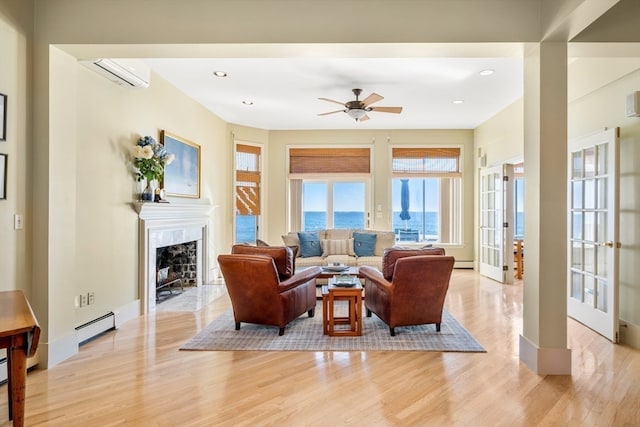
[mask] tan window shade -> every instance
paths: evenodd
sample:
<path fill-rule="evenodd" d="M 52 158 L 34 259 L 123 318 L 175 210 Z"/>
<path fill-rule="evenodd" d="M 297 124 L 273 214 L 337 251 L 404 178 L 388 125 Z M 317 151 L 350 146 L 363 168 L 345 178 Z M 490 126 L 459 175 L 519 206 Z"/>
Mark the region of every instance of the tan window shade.
<path fill-rule="evenodd" d="M 290 173 L 370 173 L 370 148 L 293 148 L 289 150 L 290 160 Z"/>
<path fill-rule="evenodd" d="M 453 176 L 460 175 L 460 148 L 447 148 L 443 147 L 433 148 L 424 147 L 398 148 L 392 148 L 392 170 L 394 176 L 411 175 L 417 176 L 422 175 L 437 176 Z"/>
<path fill-rule="evenodd" d="M 236 210 L 238 215 L 260 215 L 261 174 L 260 171 L 260 159 L 261 151 L 260 147 L 237 144 L 236 147 Z"/>

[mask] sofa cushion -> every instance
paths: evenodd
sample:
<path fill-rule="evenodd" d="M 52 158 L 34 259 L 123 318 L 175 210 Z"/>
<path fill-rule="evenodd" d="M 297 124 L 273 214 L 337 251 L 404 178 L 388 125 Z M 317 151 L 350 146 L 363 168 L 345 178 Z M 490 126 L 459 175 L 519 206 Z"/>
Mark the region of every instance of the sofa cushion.
<path fill-rule="evenodd" d="M 273 258 L 280 280 L 285 280 L 293 276 L 295 269 L 295 261 L 292 250 L 286 246 L 256 246 L 240 244 L 237 244 L 232 247 L 232 254 L 259 255 L 265 255 Z"/>
<path fill-rule="evenodd" d="M 375 246 L 377 235 L 373 233 L 353 233 L 354 243 L 354 250 L 355 254 L 359 257 L 366 256 L 373 256 L 375 252 Z"/>
<path fill-rule="evenodd" d="M 354 239 L 342 239 L 340 240 L 322 240 L 321 243 L 323 251 L 322 256 L 325 257 L 331 255 L 347 255 L 354 256 L 355 254 L 353 249 L 354 243 Z"/>
<path fill-rule="evenodd" d="M 298 236 L 300 243 L 300 257 L 305 257 L 322 256 L 322 250 L 319 237 L 317 232 L 298 232 Z"/>
<path fill-rule="evenodd" d="M 445 251 L 444 248 L 436 247 L 427 247 L 416 249 L 407 249 L 393 248 L 393 247 L 385 250 L 382 258 L 382 274 L 386 280 L 391 281 L 393 277 L 395 266 L 397 259 L 405 257 L 427 255 L 445 255 Z"/>

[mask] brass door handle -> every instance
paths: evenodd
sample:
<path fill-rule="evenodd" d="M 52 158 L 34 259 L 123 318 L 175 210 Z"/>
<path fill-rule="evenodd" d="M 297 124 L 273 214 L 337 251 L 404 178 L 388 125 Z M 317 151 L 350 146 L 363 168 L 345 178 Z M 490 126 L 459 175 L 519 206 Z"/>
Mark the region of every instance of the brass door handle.
<path fill-rule="evenodd" d="M 614 243 L 613 241 L 609 241 L 602 243 L 598 243 L 599 246 L 607 247 L 611 248 L 615 247 L 617 248 L 621 248 L 621 243 L 619 242 Z"/>

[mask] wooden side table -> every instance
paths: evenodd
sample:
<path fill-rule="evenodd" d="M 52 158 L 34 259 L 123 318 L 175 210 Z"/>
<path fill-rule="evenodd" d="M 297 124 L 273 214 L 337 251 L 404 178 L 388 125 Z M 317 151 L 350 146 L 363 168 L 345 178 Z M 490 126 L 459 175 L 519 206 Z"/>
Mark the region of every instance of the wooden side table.
<path fill-rule="evenodd" d="M 15 427 L 20 427 L 24 425 L 24 412 L 26 381 L 27 358 L 35 354 L 39 340 L 40 328 L 28 302 L 22 291 L 2 291 L 0 295 L 0 348 L 7 348 L 8 400 L 9 417 Z"/>
<path fill-rule="evenodd" d="M 328 285 L 322 286 L 323 320 L 323 334 L 331 336 L 362 336 L 362 292 L 363 288 L 358 279 L 354 277 L 356 284 L 352 287 L 338 287 L 334 285 L 335 278 L 330 278 Z M 335 316 L 335 301 L 346 301 L 348 305 L 348 311 L 347 316 Z M 343 328 L 336 328 L 336 325 L 349 325 L 349 329 Z"/>

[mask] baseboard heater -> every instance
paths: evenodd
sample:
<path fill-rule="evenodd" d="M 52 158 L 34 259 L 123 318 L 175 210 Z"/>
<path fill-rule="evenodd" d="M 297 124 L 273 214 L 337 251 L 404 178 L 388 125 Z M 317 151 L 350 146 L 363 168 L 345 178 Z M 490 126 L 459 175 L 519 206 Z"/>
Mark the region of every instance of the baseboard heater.
<path fill-rule="evenodd" d="M 75 328 L 77 333 L 78 343 L 80 345 L 108 331 L 115 329 L 115 314 L 111 312 L 105 315 L 86 323 Z"/>

